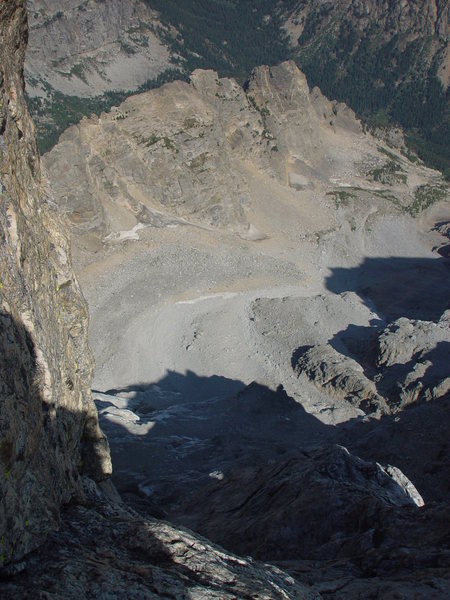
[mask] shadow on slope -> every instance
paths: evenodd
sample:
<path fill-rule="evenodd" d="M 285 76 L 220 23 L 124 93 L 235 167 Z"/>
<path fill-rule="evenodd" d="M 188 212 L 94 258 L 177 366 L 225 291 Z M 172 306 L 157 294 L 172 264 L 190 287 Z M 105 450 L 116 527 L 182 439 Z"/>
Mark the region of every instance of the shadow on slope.
<path fill-rule="evenodd" d="M 177 396 L 179 401 L 189 401 L 192 399 L 198 400 L 208 398 L 212 398 L 227 397 L 240 391 L 246 387 L 243 382 L 216 375 L 208 376 L 200 376 L 189 370 L 183 374 L 169 370 L 164 378 L 153 384 L 145 383 L 135 384 L 119 389 L 109 389 L 104 393 L 114 395 L 120 393 L 131 393 L 135 392 L 142 393 L 146 396 L 150 395 L 154 400 L 159 389 L 164 392 L 165 398 L 169 394 L 173 394 Z"/>
<path fill-rule="evenodd" d="M 110 441 L 114 471 L 113 477 L 119 491 L 132 493 L 142 497 L 151 497 L 155 516 L 162 516 L 182 495 L 223 476 L 223 472 L 238 465 L 263 465 L 298 447 L 320 442 L 328 436 L 328 428 L 308 413 L 279 386 L 275 391 L 254 382 L 247 386 L 242 382 L 217 376 L 203 377 L 189 371 L 185 375 L 171 371 L 157 383 L 132 385 L 122 390 L 113 390 L 116 396 L 94 392 L 102 426 Z"/>
<path fill-rule="evenodd" d="M 357 292 L 369 308 L 377 310 L 389 321 L 402 317 L 425 320 L 436 321 L 450 305 L 450 282 L 449 261 L 444 258 L 429 259 L 423 258 L 389 257 L 391 258 L 366 258 L 360 266 L 353 268 L 334 268 L 331 275 L 326 279 L 326 285 L 329 290 L 337 294 L 349 291 Z"/>
<path fill-rule="evenodd" d="M 48 532 L 58 527 L 61 507 L 79 491 L 79 476 L 81 471 L 93 478 L 103 471 L 103 458 L 108 446 L 98 427 L 95 411 L 90 412 L 84 397 L 88 392 L 78 378 L 71 379 L 65 370 L 67 365 L 57 363 L 44 345 L 39 321 L 32 333 L 20 319 L 3 307 L 0 311 L 0 493 L 2 499 L 0 511 L 0 530 L 1 538 L 0 567 L 21 557 L 42 542 Z M 73 400 L 73 407 L 64 405 Z M 37 338 L 41 347 L 34 342 Z"/>
<path fill-rule="evenodd" d="M 396 504 L 390 490 L 393 483 L 376 465 L 346 454 L 337 444 L 343 444 L 366 459 L 400 466 L 414 483 L 423 482 L 429 492 L 428 499 L 444 500 L 446 496 L 445 462 L 450 401 L 433 402 L 406 410 L 401 417 L 384 417 L 378 421 L 355 420 L 338 426 L 327 426 L 308 413 L 279 386 L 275 391 L 255 382 L 229 397 L 204 398 L 201 393 L 206 378 L 186 373 L 186 388 L 181 392 L 184 375 L 172 372 L 156 384 L 131 386 L 118 397 L 96 394 L 102 426 L 109 436 L 115 472 L 114 479 L 125 499 L 142 512 L 170 520 L 193 529 L 234 552 L 267 560 L 308 558 L 325 559 L 363 556 L 367 549 L 386 544 L 386 548 L 397 547 L 396 537 L 422 551 L 423 539 L 409 539 L 401 529 L 405 526 L 413 531 L 417 524 L 433 531 L 433 516 L 411 505 Z M 243 387 L 242 382 L 218 378 L 225 387 Z M 195 381 L 200 392 L 195 394 Z M 433 484 L 437 493 L 433 499 Z"/>
<path fill-rule="evenodd" d="M 358 456 L 368 460 L 375 460 L 383 464 L 392 464 L 399 468 L 417 487 L 427 505 L 438 502 L 447 502 L 450 496 L 450 446 L 448 434 L 450 427 L 450 397 L 448 393 L 443 399 L 412 404 L 393 416 L 383 416 L 380 420 L 352 421 L 340 425 L 336 433 L 336 442 L 341 443 Z"/>

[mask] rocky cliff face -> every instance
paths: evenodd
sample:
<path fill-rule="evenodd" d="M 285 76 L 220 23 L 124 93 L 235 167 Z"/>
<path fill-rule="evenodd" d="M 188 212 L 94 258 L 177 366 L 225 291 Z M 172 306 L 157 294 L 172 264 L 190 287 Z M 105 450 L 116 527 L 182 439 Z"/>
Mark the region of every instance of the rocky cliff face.
<path fill-rule="evenodd" d="M 87 341 L 87 308 L 71 268 L 69 246 L 51 202 L 41 187 L 40 168 L 33 126 L 26 110 L 23 92 L 22 68 L 27 34 L 25 2 L 2 3 L 0 11 L 1 43 L 1 98 L 0 102 L 1 146 L 1 245 L 0 249 L 1 339 L 1 370 L 0 481 L 2 502 L 0 516 L 1 542 L 1 563 L 16 560 L 37 545 L 58 524 L 60 507 L 79 491 L 79 478 L 84 472 L 98 481 L 109 476 L 111 469 L 107 442 L 99 428 L 90 390 L 92 363 Z"/>

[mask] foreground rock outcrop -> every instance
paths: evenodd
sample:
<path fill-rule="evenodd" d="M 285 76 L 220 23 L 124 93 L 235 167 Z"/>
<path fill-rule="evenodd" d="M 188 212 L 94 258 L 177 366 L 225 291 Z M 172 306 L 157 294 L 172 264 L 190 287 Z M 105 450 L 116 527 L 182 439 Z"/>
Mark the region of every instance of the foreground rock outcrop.
<path fill-rule="evenodd" d="M 180 499 L 177 509 L 183 513 L 183 521 L 194 529 L 243 555 L 250 554 L 264 560 L 274 560 L 355 558 L 365 552 L 364 546 L 370 547 L 376 534 L 376 522 L 394 508 L 423 506 L 423 499 L 408 479 L 397 469 L 362 460 L 350 454 L 346 448 L 337 445 L 297 453 L 259 468 L 243 467 L 227 470 L 223 476 L 189 499 Z M 204 505 L 202 512 L 198 508 L 201 498 Z"/>
<path fill-rule="evenodd" d="M 67 598 L 75 600 L 107 597 L 119 600 L 125 598 L 153 599 L 164 598 L 204 600 L 208 599 L 297 600 L 320 600 L 320 595 L 274 566 L 258 563 L 250 558 L 240 558 L 224 551 L 205 539 L 161 521 L 147 520 L 126 507 L 109 503 L 94 490 L 86 489 L 84 505 L 71 506 L 65 513 L 63 525 L 58 533 L 50 535 L 45 545 L 28 558 L 26 571 L 10 582 L 0 583 L 3 598 L 32 597 Z"/>
<path fill-rule="evenodd" d="M 27 30 L 25 2 L 7 2 L 0 7 L 1 49 L 0 149 L 1 154 L 0 213 L 1 239 L 0 254 L 1 347 L 0 496 L 1 564 L 18 559 L 42 541 L 47 533 L 58 525 L 61 505 L 78 493 L 80 475 L 84 473 L 99 481 L 108 477 L 111 472 L 108 444 L 99 427 L 90 389 L 92 362 L 87 343 L 88 312 L 71 267 L 69 245 L 50 200 L 41 189 L 40 168 L 33 126 L 25 108 L 22 73 Z"/>
<path fill-rule="evenodd" d="M 233 398 L 183 401 L 174 391 L 170 400 L 168 392 L 154 386 L 143 391 L 96 395 L 103 423 L 111 441 L 118 485 L 127 501 L 145 514 L 158 515 L 199 532 L 230 551 L 276 564 L 327 597 L 343 599 L 366 597 L 384 598 L 388 592 L 407 599 L 413 591 L 416 598 L 443 598 L 450 588 L 449 522 L 446 516 L 448 491 L 447 427 L 450 407 L 447 399 L 439 406 L 427 403 L 393 418 L 357 420 L 340 427 L 326 427 L 308 414 L 281 389 L 275 393 L 255 383 Z M 415 485 L 396 465 L 399 461 L 420 489 L 426 490 L 426 504 Z M 350 453 L 341 443 L 355 448 Z M 148 463 L 148 456 L 154 457 L 153 466 Z M 382 464 L 373 460 L 384 456 Z"/>

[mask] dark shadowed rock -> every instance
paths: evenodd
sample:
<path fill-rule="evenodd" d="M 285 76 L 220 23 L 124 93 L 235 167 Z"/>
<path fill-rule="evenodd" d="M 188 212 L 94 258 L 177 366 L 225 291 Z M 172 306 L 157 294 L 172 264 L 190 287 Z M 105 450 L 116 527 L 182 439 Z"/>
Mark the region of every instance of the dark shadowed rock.
<path fill-rule="evenodd" d="M 373 546 L 374 524 L 390 507 L 404 508 L 423 505 L 423 501 L 414 486 L 398 471 L 389 467 L 384 468 L 377 463 L 364 461 L 352 455 L 342 445 L 292 454 L 289 458 L 255 468 L 250 466 L 225 472 L 222 479 L 211 484 L 188 500 L 180 499 L 178 509 L 183 514 L 182 522 L 230 549 L 242 554 L 250 554 L 264 560 L 290 560 L 298 558 L 330 559 L 358 556 L 364 548 Z"/>
<path fill-rule="evenodd" d="M 46 544 L 28 558 L 25 571 L 10 582 L 0 583 L 3 598 L 66 598 L 75 600 L 96 598 L 127 599 L 145 599 L 170 598 L 182 600 L 231 600 L 235 599 L 270 600 L 320 600 L 320 595 L 274 566 L 258 563 L 250 558 L 242 558 L 226 552 L 199 536 L 161 521 L 147 520 L 129 509 L 106 502 L 93 488 L 84 489 L 87 502 L 83 505 L 72 506 L 65 512 L 60 532 L 50 535 Z"/>

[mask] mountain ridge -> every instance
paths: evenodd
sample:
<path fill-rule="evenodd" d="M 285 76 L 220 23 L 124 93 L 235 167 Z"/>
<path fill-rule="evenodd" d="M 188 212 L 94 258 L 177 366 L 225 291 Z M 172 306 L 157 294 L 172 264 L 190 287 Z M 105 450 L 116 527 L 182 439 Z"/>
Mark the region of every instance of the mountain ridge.
<path fill-rule="evenodd" d="M 105 12 L 104 3 L 84 2 L 71 0 L 70 5 L 88 5 L 91 15 L 86 35 L 92 49 L 92 60 L 77 60 L 77 45 L 84 44 L 75 13 L 72 17 L 71 38 L 63 35 L 71 12 L 62 20 L 54 19 L 49 25 L 51 36 L 39 16 L 40 29 L 31 31 L 31 52 L 27 68 L 30 108 L 38 126 L 41 149 L 48 150 L 66 126 L 79 121 L 82 115 L 98 114 L 135 92 L 154 87 L 174 78 L 188 79 L 191 72 L 197 68 L 213 68 L 222 76 L 235 76 L 241 85 L 252 69 L 261 64 L 273 65 L 292 57 L 305 73 L 311 87 L 318 86 L 325 95 L 345 102 L 373 127 L 401 126 L 408 131 L 408 146 L 429 164 L 443 171 L 449 166 L 445 140 L 448 136 L 448 99 L 446 93 L 450 69 L 448 50 L 448 4 L 444 1 L 427 0 L 425 8 L 422 3 L 390 3 L 371 0 L 351 4 L 346 0 L 335 3 L 288 0 L 274 4 L 266 0 L 257 3 L 225 2 L 206 3 L 200 0 L 181 6 L 174 1 L 142 0 L 135 4 L 128 25 L 124 14 L 110 25 L 111 50 L 102 63 L 93 32 L 98 28 L 100 40 L 104 26 L 117 11 Z M 95 96 L 82 100 L 78 95 L 63 95 L 57 86 L 52 92 L 51 82 L 55 77 L 81 95 Z M 126 89 L 121 79 L 132 76 L 133 60 L 141 63 L 134 85 Z M 42 0 L 33 0 L 33 12 L 39 15 L 47 10 L 55 16 L 61 7 L 50 10 Z M 51 38 L 60 40 L 56 51 L 67 56 L 59 67 L 50 61 L 55 44 Z M 111 70 L 111 82 L 104 80 L 95 93 L 101 72 Z M 151 66 L 152 55 L 164 57 L 158 70 Z M 103 17 L 97 25 L 92 15 L 97 13 Z M 110 91 L 105 95 L 99 95 L 105 85 Z M 83 16 L 80 25 L 88 23 Z M 91 84 L 87 89 L 83 78 Z"/>

